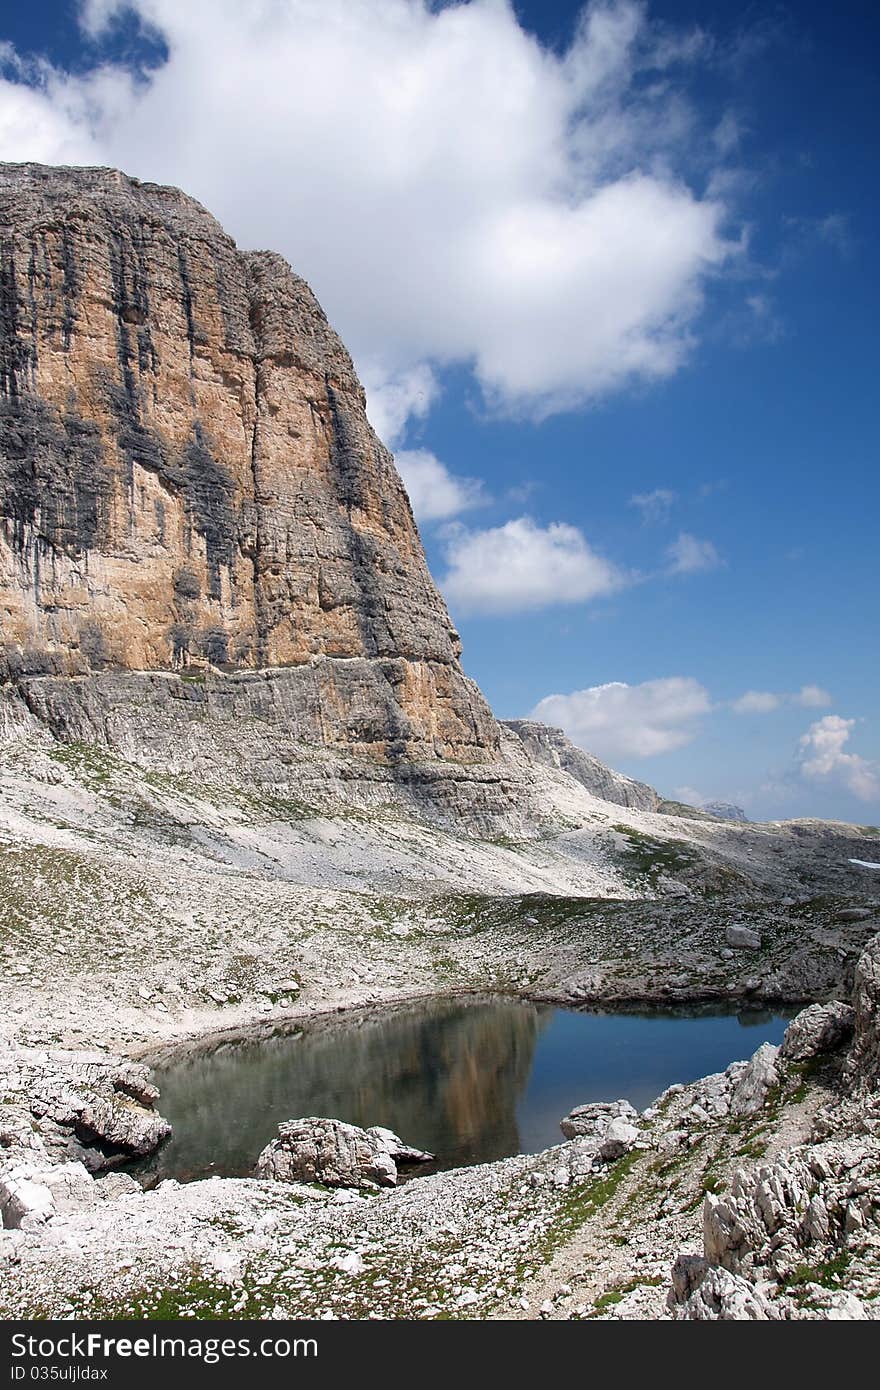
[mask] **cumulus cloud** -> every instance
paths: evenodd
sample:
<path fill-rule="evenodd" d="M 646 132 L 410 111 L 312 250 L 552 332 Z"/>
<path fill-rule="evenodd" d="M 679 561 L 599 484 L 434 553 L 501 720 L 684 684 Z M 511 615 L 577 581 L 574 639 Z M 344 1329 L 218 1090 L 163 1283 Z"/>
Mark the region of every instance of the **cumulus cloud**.
<path fill-rule="evenodd" d="M 681 532 L 673 543 L 667 548 L 666 555 L 668 566 L 668 573 L 675 575 L 692 573 L 714 569 L 720 566 L 721 559 L 713 543 L 708 540 L 702 540 L 686 532 Z"/>
<path fill-rule="evenodd" d="M 818 708 L 827 706 L 832 703 L 832 696 L 826 689 L 814 684 L 802 686 L 798 692 L 792 697 L 795 703 L 805 708 Z"/>
<path fill-rule="evenodd" d="M 802 686 L 797 692 L 777 692 L 750 690 L 731 702 L 731 709 L 737 714 L 745 715 L 770 713 L 786 705 L 796 705 L 807 708 L 820 708 L 832 704 L 832 697 L 828 691 L 816 684 Z"/>
<path fill-rule="evenodd" d="M 648 493 L 633 495 L 629 500 L 629 505 L 638 508 L 641 515 L 642 523 L 646 525 L 664 523 L 668 520 L 676 495 L 673 491 L 663 488 L 658 488 Z"/>
<path fill-rule="evenodd" d="M 731 707 L 736 714 L 756 714 L 772 712 L 779 708 L 785 698 L 781 695 L 773 692 L 750 690 L 732 702 Z"/>
<path fill-rule="evenodd" d="M 435 455 L 426 449 L 400 451 L 396 454 L 395 461 L 409 496 L 415 517 L 420 521 L 433 521 L 451 518 L 466 510 L 485 504 L 488 500 L 481 480 L 453 475 Z"/>
<path fill-rule="evenodd" d="M 551 695 L 541 700 L 528 717 L 562 728 L 576 744 L 604 758 L 648 757 L 672 751 L 691 742 L 699 731 L 701 717 L 709 712 L 711 704 L 707 690 L 692 677 L 671 677 L 647 681 L 637 685 L 614 682 L 563 695 Z"/>
<path fill-rule="evenodd" d="M 440 585 L 453 607 L 464 613 L 501 614 L 536 610 L 554 605 L 576 603 L 610 593 L 626 581 L 622 573 L 593 550 L 577 527 L 555 522 L 543 528 L 526 515 L 494 528 L 473 530 L 458 526 L 450 530 L 446 539 L 447 572 Z"/>
<path fill-rule="evenodd" d="M 858 755 L 844 750 L 856 721 L 835 715 L 827 715 L 812 724 L 807 732 L 800 739 L 799 767 L 802 776 L 813 781 L 837 781 L 860 800 L 871 801 L 880 798 L 880 768 Z"/>
<path fill-rule="evenodd" d="M 701 792 L 695 788 L 688 785 L 673 787 L 673 794 L 676 799 L 688 805 L 694 806 L 699 808 L 705 800 L 709 799 Z"/>
<path fill-rule="evenodd" d="M 418 0 L 86 0 L 83 22 L 94 44 L 95 66 L 70 74 L 43 65 L 29 76 L 13 62 L 0 86 L 0 158 L 115 164 L 143 178 L 179 184 L 214 210 L 243 245 L 279 248 L 313 285 L 369 380 L 372 416 L 388 441 L 400 443 L 406 418 L 427 411 L 435 370 L 457 363 L 473 370 L 490 409 L 537 418 L 590 401 L 629 383 L 669 377 L 688 359 L 708 284 L 739 252 L 724 195 L 708 193 L 712 162 L 722 158 L 686 96 L 687 82 L 707 52 L 699 31 L 659 31 L 637 0 L 596 0 L 583 11 L 568 47 L 548 48 L 522 26 L 508 0 L 447 4 Z M 121 12 L 137 17 L 153 36 L 155 65 L 132 71 L 102 58 L 101 33 Z"/>
<path fill-rule="evenodd" d="M 360 373 L 368 398 L 368 416 L 375 431 L 390 449 L 394 449 L 402 442 L 411 421 L 424 419 L 441 392 L 434 372 L 428 363 L 422 362 L 397 371 L 384 370 L 376 361 L 368 360 L 360 364 Z"/>

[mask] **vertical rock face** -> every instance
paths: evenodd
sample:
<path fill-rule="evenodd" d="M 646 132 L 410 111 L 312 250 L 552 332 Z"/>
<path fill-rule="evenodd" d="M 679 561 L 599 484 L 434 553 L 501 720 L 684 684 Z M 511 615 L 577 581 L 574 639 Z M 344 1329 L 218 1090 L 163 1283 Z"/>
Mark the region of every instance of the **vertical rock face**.
<path fill-rule="evenodd" d="M 660 797 L 653 788 L 615 771 L 604 764 L 592 754 L 572 744 L 562 730 L 530 720 L 505 720 L 505 727 L 517 735 L 530 759 L 540 764 L 561 769 L 583 785 L 592 794 L 602 799 L 625 806 L 651 811 L 659 809 Z"/>
<path fill-rule="evenodd" d="M 495 753 L 499 732 L 481 696 L 460 671 L 458 638 L 428 572 L 408 501 L 390 456 L 366 422 L 363 393 L 349 358 L 308 287 L 277 254 L 241 252 L 203 207 L 176 190 L 140 183 L 116 171 L 0 164 L 0 679 L 83 676 L 116 671 L 307 669 L 330 662 L 321 679 L 324 726 L 330 710 L 333 737 L 381 756 L 436 755 L 480 762 Z M 348 728 L 352 678 L 358 686 L 357 728 Z"/>

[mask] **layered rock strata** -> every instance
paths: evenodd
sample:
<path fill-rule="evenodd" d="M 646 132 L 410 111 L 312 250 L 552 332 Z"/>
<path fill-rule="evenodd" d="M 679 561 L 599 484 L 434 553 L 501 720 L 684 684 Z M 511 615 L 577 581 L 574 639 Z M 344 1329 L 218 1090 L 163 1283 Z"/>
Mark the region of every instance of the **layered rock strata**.
<path fill-rule="evenodd" d="M 94 701 L 89 678 L 103 672 L 231 673 L 283 668 L 306 735 L 387 760 L 428 756 L 480 763 L 495 755 L 499 730 L 479 693 L 460 671 L 458 637 L 429 574 L 411 509 L 391 457 L 366 422 L 364 394 L 348 356 L 306 284 L 276 254 L 241 251 L 200 204 L 176 190 L 142 183 L 111 170 L 2 165 L 0 183 L 0 678 L 78 677 L 84 702 Z"/>
<path fill-rule="evenodd" d="M 588 752 L 572 744 L 562 730 L 530 720 L 506 720 L 503 725 L 517 735 L 531 761 L 562 770 L 582 785 L 593 795 L 607 801 L 640 810 L 655 811 L 660 808 L 661 799 L 654 788 L 615 771 Z"/>

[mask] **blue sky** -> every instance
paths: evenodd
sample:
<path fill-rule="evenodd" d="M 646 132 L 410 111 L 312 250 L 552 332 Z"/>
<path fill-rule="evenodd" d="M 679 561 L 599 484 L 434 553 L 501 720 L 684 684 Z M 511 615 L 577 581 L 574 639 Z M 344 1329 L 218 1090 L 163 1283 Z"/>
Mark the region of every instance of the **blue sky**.
<path fill-rule="evenodd" d="M 755 818 L 814 814 L 880 822 L 876 630 L 876 324 L 878 320 L 875 76 L 879 23 L 870 4 L 773 6 L 612 0 L 586 8 L 564 3 L 429 5 L 419 0 L 153 0 L 65 2 L 9 7 L 1 14 L 0 158 L 117 164 L 140 176 L 179 184 L 205 201 L 243 245 L 276 247 L 308 278 L 357 358 L 376 425 L 395 450 L 414 502 L 430 562 L 463 636 L 466 664 L 502 718 L 537 713 L 624 770 L 688 799 L 733 799 Z"/>

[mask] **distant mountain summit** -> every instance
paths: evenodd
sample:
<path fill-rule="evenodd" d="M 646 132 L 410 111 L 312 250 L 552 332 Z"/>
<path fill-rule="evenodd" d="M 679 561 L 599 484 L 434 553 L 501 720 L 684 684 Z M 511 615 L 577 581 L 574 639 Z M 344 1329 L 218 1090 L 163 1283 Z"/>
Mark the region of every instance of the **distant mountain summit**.
<path fill-rule="evenodd" d="M 748 817 L 742 808 L 734 804 L 722 801 L 702 802 L 701 809 L 711 814 L 727 820 L 748 822 Z"/>

